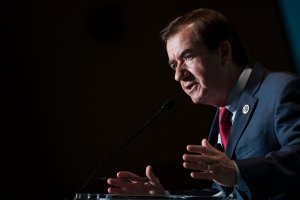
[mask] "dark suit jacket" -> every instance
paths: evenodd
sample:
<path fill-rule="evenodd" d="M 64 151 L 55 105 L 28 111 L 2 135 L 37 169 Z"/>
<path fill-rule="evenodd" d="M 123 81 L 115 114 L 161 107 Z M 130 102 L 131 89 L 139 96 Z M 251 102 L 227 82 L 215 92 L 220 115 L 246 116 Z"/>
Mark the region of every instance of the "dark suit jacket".
<path fill-rule="evenodd" d="M 289 199 L 290 195 L 296 192 L 300 193 L 300 188 L 299 184 L 300 180 L 300 79 L 293 75 L 285 73 L 275 72 L 270 72 L 260 65 L 256 64 L 252 67 L 252 72 L 239 101 L 234 122 L 231 129 L 231 133 L 226 151 L 226 153 L 231 159 L 235 160 L 243 180 L 239 182 L 234 188 L 227 188 L 216 186 L 220 189 L 228 192 L 232 192 L 237 199 Z M 209 137 L 209 143 L 216 145 L 218 132 L 218 112 L 217 112 Z M 245 115 L 242 110 L 245 105 L 249 105 L 250 109 Z"/>

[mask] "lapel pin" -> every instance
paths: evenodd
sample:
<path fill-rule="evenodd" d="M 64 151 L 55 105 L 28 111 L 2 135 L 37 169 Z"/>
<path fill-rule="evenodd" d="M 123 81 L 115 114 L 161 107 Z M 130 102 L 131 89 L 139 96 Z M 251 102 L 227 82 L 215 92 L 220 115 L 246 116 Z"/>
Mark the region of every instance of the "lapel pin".
<path fill-rule="evenodd" d="M 247 114 L 250 108 L 248 104 L 247 104 L 245 105 L 244 105 L 242 110 L 243 114 Z"/>

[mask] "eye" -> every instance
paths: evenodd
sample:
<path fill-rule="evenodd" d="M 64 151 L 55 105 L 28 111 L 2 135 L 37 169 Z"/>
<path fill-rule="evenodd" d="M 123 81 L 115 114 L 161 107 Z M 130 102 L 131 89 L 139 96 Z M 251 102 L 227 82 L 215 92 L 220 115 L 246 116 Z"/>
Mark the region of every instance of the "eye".
<path fill-rule="evenodd" d="M 172 70 L 176 71 L 177 65 L 177 64 L 173 62 L 168 64 L 170 65 L 170 66 Z"/>
<path fill-rule="evenodd" d="M 189 61 L 193 59 L 195 57 L 191 54 L 188 54 L 184 55 L 183 59 L 186 61 Z"/>

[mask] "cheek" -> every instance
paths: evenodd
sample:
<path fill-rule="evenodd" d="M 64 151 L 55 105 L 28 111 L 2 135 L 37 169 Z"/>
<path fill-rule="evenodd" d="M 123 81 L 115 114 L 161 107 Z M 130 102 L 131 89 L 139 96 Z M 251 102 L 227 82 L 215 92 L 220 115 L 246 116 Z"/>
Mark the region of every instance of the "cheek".
<path fill-rule="evenodd" d="M 206 71 L 201 70 L 197 69 L 199 70 L 196 70 L 193 72 L 194 76 L 198 83 L 202 84 L 200 85 L 205 84 L 207 77 L 206 73 L 204 72 Z"/>
<path fill-rule="evenodd" d="M 184 85 L 182 81 L 180 81 L 181 88 L 184 90 L 184 86 L 182 85 Z"/>
<path fill-rule="evenodd" d="M 199 65 L 193 69 L 195 70 L 193 71 L 194 75 L 200 84 L 203 85 L 211 84 L 213 82 L 219 81 L 218 80 L 215 76 L 217 72 L 218 71 L 214 71 L 211 65 L 209 65 L 206 68 L 201 65 Z"/>
<path fill-rule="evenodd" d="M 207 71 L 204 66 L 202 62 L 199 59 L 195 61 L 191 63 L 190 62 L 189 69 L 190 73 L 192 73 L 195 78 L 196 76 L 196 80 L 197 79 L 203 80 L 205 78 L 206 72 Z"/>

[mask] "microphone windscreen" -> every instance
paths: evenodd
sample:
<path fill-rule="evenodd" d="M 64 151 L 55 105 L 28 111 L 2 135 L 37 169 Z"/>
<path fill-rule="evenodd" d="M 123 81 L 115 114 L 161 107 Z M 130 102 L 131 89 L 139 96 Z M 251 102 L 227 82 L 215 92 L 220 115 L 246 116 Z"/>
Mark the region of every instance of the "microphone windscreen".
<path fill-rule="evenodd" d="M 170 100 L 165 101 L 161 107 L 161 110 L 164 111 L 169 111 L 174 105 L 175 104 L 173 100 L 172 99 L 168 99 Z"/>

